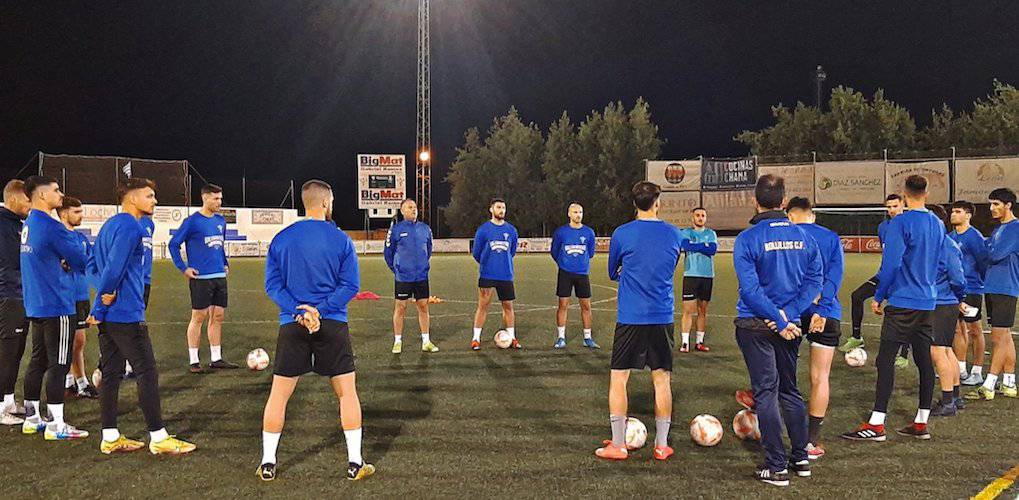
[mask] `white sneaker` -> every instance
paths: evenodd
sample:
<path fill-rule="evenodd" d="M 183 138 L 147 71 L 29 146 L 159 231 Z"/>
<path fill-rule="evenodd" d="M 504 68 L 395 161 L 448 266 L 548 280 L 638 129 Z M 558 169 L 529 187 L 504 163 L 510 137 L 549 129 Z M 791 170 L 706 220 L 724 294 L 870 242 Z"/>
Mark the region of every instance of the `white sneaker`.
<path fill-rule="evenodd" d="M 10 426 L 19 425 L 23 423 L 24 419 L 17 417 L 5 410 L 0 415 L 0 425 L 6 425 Z"/>
<path fill-rule="evenodd" d="M 961 380 L 961 385 L 970 386 L 977 386 L 983 384 L 984 378 L 979 374 L 972 373 Z"/>

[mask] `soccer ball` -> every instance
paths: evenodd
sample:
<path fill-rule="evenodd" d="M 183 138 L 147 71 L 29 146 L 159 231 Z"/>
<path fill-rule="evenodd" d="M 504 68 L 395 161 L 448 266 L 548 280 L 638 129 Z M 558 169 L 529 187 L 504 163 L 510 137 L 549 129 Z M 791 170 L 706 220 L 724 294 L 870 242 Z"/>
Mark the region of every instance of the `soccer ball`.
<path fill-rule="evenodd" d="M 760 432 L 757 415 L 752 411 L 747 409 L 743 409 L 737 413 L 733 420 L 732 426 L 734 434 L 741 440 L 760 440 Z"/>
<path fill-rule="evenodd" d="M 503 349 L 509 348 L 511 344 L 513 339 L 507 331 L 503 329 L 496 332 L 494 339 L 495 344 L 500 348 Z"/>
<path fill-rule="evenodd" d="M 698 445 L 708 447 L 717 445 L 720 441 L 723 435 L 723 429 L 721 424 L 716 417 L 708 414 L 702 414 L 695 417 L 690 424 L 690 432 L 692 440 Z"/>
<path fill-rule="evenodd" d="M 644 446 L 646 442 L 648 432 L 646 426 L 638 418 L 629 417 L 626 421 L 625 442 L 627 450 L 636 450 Z"/>
<path fill-rule="evenodd" d="M 267 352 L 261 348 L 256 348 L 248 353 L 247 358 L 247 366 L 254 371 L 261 371 L 268 367 L 270 361 Z"/>
<path fill-rule="evenodd" d="M 857 347 L 845 354 L 845 360 L 848 365 L 852 367 L 860 367 L 866 364 L 868 356 L 866 351 L 862 348 Z"/>
<path fill-rule="evenodd" d="M 91 381 L 94 387 L 97 389 L 100 387 L 102 380 L 102 373 L 100 369 L 96 368 L 93 372 L 91 376 Z"/>

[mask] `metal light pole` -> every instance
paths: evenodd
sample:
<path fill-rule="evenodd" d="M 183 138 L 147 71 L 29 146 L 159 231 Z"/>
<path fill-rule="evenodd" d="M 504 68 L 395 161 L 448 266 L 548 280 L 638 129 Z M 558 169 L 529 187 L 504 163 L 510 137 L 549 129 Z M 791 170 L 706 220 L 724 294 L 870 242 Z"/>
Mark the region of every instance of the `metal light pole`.
<path fill-rule="evenodd" d="M 417 56 L 417 94 L 415 168 L 415 191 L 420 221 L 430 224 L 431 206 L 431 184 L 430 179 L 431 167 L 430 114 L 430 47 L 429 24 L 429 0 L 418 0 L 418 33 Z"/>
<path fill-rule="evenodd" d="M 821 110 L 822 106 L 821 102 L 822 94 L 822 86 L 827 76 L 821 65 L 817 65 L 814 75 L 815 76 L 816 90 L 816 97 L 815 104 L 818 110 Z"/>

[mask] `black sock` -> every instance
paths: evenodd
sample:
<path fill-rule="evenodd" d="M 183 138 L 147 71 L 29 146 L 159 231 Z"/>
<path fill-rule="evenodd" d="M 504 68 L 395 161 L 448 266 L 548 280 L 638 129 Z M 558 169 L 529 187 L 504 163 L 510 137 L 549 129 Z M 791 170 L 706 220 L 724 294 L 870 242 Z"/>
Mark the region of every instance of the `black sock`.
<path fill-rule="evenodd" d="M 810 443 L 816 444 L 819 438 L 824 417 L 818 417 L 810 415 L 808 419 L 808 439 Z"/>
<path fill-rule="evenodd" d="M 943 405 L 948 405 L 954 403 L 953 391 L 944 391 L 943 389 L 941 401 Z"/>
<path fill-rule="evenodd" d="M 852 337 L 858 339 L 862 339 L 862 328 L 859 328 L 854 326 L 853 328 Z"/>
<path fill-rule="evenodd" d="M 952 391 L 953 398 L 959 398 L 960 396 L 960 385 L 955 385 Z"/>

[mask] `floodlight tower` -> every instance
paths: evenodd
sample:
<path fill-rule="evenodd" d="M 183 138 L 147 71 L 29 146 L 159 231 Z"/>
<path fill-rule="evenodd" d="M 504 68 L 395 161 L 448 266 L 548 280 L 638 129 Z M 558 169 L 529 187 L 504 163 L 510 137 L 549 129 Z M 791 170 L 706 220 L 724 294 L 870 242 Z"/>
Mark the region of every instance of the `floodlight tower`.
<path fill-rule="evenodd" d="M 430 54 L 429 19 L 429 0 L 418 0 L 417 76 L 416 146 L 415 154 L 416 164 L 416 200 L 419 212 L 419 220 L 430 224 L 431 206 L 431 154 L 430 125 Z"/>

